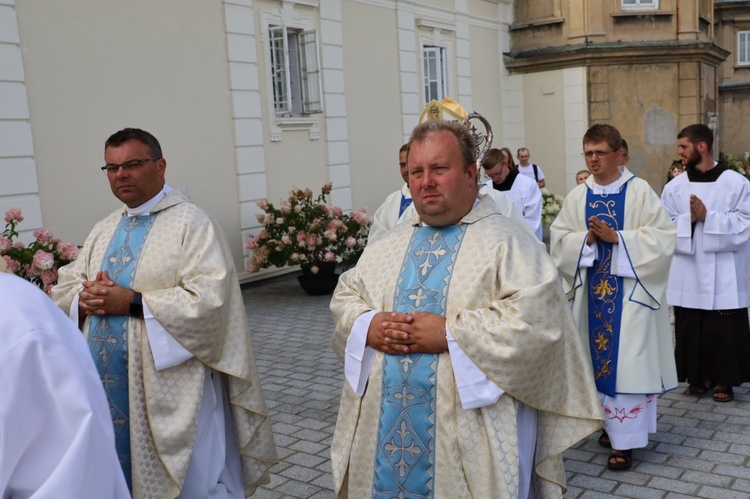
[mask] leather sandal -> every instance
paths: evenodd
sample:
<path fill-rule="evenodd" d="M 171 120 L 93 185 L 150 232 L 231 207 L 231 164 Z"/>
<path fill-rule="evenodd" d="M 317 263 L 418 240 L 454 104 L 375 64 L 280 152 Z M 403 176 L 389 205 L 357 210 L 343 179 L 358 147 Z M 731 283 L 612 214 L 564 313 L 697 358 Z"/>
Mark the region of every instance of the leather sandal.
<path fill-rule="evenodd" d="M 731 386 L 727 386 L 729 387 L 723 388 L 715 387 L 713 392 L 712 397 L 715 402 L 723 403 L 732 401 L 734 398 L 733 390 Z M 725 395 L 722 397 L 717 397 L 717 395 Z"/>
<path fill-rule="evenodd" d="M 611 442 L 607 433 L 604 429 L 602 432 L 598 440 L 599 445 L 606 448 L 611 448 Z"/>
<path fill-rule="evenodd" d="M 607 464 L 607 468 L 611 470 L 618 471 L 627 470 L 631 468 L 632 464 L 632 449 L 627 449 L 629 450 L 619 451 L 613 450 L 608 459 Z"/>

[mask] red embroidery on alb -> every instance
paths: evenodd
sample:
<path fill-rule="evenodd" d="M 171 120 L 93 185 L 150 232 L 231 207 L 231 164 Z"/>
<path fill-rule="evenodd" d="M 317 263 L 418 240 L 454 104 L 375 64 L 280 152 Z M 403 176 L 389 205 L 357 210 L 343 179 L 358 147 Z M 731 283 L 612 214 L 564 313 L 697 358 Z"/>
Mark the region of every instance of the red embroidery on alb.
<path fill-rule="evenodd" d="M 625 408 L 615 408 L 614 414 L 609 406 L 604 406 L 603 409 L 609 420 L 617 419 L 621 423 L 626 419 L 635 419 L 644 411 L 640 404 L 635 406 L 627 412 Z"/>

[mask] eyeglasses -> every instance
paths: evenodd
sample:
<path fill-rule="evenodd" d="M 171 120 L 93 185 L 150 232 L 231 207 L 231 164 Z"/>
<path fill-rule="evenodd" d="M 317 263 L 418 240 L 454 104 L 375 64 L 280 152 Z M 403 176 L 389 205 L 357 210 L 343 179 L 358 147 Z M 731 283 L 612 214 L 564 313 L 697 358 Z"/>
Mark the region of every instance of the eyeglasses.
<path fill-rule="evenodd" d="M 116 174 L 119 170 L 121 168 L 126 172 L 134 170 L 140 167 L 144 164 L 151 161 L 156 161 L 162 158 L 160 157 L 151 157 L 153 158 L 138 159 L 130 160 L 126 162 L 119 164 L 108 164 L 101 167 L 101 170 L 105 172 L 109 175 Z"/>
<path fill-rule="evenodd" d="M 593 157 L 601 158 L 611 153 L 616 152 L 611 150 L 612 151 L 586 151 L 580 154 L 582 156 L 588 160 L 595 158 Z"/>

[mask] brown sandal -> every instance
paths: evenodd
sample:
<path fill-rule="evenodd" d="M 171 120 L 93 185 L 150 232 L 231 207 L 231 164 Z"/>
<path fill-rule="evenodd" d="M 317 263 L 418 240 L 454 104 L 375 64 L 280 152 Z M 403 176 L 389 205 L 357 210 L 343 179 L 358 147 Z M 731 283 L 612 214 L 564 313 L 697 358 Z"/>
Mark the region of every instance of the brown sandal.
<path fill-rule="evenodd" d="M 608 469 L 617 471 L 626 470 L 630 469 L 632 465 L 632 449 L 627 449 L 629 450 L 619 451 L 613 450 L 608 459 L 607 464 Z"/>
<path fill-rule="evenodd" d="M 606 448 L 611 448 L 611 442 L 607 433 L 604 429 L 602 432 L 598 440 L 599 445 Z"/>

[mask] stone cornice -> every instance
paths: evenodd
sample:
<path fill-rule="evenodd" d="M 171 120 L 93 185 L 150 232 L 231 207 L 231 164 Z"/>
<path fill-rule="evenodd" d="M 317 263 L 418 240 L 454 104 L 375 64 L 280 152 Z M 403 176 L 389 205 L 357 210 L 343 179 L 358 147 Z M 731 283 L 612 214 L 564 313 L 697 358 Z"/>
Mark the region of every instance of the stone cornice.
<path fill-rule="evenodd" d="M 692 41 L 655 41 L 637 42 L 597 43 L 570 45 L 559 47 L 550 47 L 525 51 L 512 51 L 503 54 L 506 67 L 511 74 L 519 74 L 576 67 L 616 64 L 646 64 L 675 62 L 698 61 L 717 66 L 725 60 L 732 53 L 711 41 Z"/>

